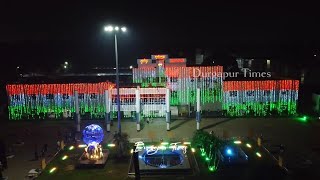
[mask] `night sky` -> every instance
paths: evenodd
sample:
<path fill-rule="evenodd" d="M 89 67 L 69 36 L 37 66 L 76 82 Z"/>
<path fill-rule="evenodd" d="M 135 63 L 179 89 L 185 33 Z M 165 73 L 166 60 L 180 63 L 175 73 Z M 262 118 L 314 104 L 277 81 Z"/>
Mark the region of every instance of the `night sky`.
<path fill-rule="evenodd" d="M 164 1 L 160 4 L 155 1 L 138 2 L 132 1 L 123 1 L 96 3 L 61 2 L 54 1 L 50 3 L 45 1 L 33 2 L 29 1 L 13 2 L 8 1 L 0 4 L 0 40 L 1 62 L 7 62 L 8 66 L 1 66 L 1 75 L 5 72 L 14 72 L 17 65 L 28 68 L 49 70 L 67 60 L 72 64 L 74 68 L 101 66 L 114 66 L 114 55 L 113 36 L 103 31 L 103 26 L 109 24 L 127 25 L 128 33 L 119 35 L 119 56 L 120 66 L 135 65 L 137 58 L 148 57 L 152 54 L 169 52 L 174 56 L 178 56 L 180 51 L 193 54 L 194 48 L 204 48 L 220 52 L 251 56 L 271 57 L 284 55 L 289 56 L 311 54 L 316 53 L 319 43 L 319 15 L 316 4 L 266 4 L 260 3 L 252 4 L 234 3 L 224 4 L 208 3 L 194 0 L 192 4 L 186 1 L 173 4 L 168 1 Z"/>

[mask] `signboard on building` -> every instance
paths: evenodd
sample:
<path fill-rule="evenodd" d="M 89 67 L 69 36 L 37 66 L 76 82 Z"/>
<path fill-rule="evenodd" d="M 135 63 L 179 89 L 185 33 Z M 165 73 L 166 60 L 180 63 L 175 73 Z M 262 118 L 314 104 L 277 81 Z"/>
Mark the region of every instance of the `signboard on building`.
<path fill-rule="evenodd" d="M 151 58 L 153 60 L 163 60 L 168 59 L 168 55 L 152 55 Z"/>

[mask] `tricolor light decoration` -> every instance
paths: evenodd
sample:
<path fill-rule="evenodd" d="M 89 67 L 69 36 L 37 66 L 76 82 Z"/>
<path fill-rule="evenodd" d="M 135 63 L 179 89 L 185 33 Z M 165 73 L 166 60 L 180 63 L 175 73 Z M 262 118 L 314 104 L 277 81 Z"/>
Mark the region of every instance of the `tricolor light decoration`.
<path fill-rule="evenodd" d="M 144 117 L 165 117 L 166 114 L 165 109 L 165 88 L 140 88 L 141 115 Z M 135 101 L 136 103 L 135 94 L 136 88 L 120 88 L 121 105 L 121 111 L 125 111 L 129 112 L 129 115 L 127 117 L 131 115 L 134 116 L 134 113 L 131 113 L 132 111 L 136 111 Z M 116 115 L 117 109 L 115 100 L 116 98 L 116 90 L 112 89 L 112 95 L 113 99 L 112 106 L 113 117 L 115 118 L 117 114 Z M 124 116 L 126 117 L 125 113 Z"/>
<path fill-rule="evenodd" d="M 196 89 L 199 87 L 201 91 L 200 93 L 201 97 L 200 96 L 201 103 L 207 103 L 222 102 L 222 91 L 223 77 L 218 75 L 223 73 L 223 66 L 205 66 L 203 67 L 166 67 L 165 71 L 167 79 L 167 87 L 171 89 L 170 105 L 177 105 L 181 104 L 196 103 Z"/>
<path fill-rule="evenodd" d="M 74 92 L 78 90 L 79 96 L 80 114 L 83 115 L 90 113 L 91 118 L 103 118 L 105 113 L 104 100 L 104 90 L 112 89 L 115 85 L 106 81 L 101 83 L 81 83 L 59 84 L 10 84 L 6 86 L 7 93 L 9 100 L 9 119 L 13 120 L 26 119 L 43 119 L 49 116 L 60 119 L 64 116 L 73 116 L 75 111 L 74 102 Z"/>
<path fill-rule="evenodd" d="M 251 115 L 256 116 L 265 116 L 270 115 L 276 113 L 276 115 L 291 115 L 296 114 L 298 96 L 299 80 L 265 80 L 263 81 L 225 81 L 223 85 L 224 87 L 223 109 L 227 111 L 228 115 L 233 116 Z"/>
<path fill-rule="evenodd" d="M 137 68 L 133 69 L 133 83 L 142 83 L 142 87 L 156 87 L 161 86 L 170 88 L 171 90 L 170 105 L 177 105 L 187 103 L 195 103 L 196 99 L 196 90 L 198 86 L 201 90 L 201 102 L 204 103 L 214 102 L 218 101 L 222 102 L 222 91 L 223 77 L 218 75 L 220 75 L 223 73 L 223 66 L 206 66 L 202 67 L 165 67 L 165 84 L 158 84 L 158 77 L 156 77 L 156 68 Z"/>
<path fill-rule="evenodd" d="M 165 109 L 165 88 L 140 88 L 141 113 L 142 117 L 165 117 L 166 114 Z M 121 107 L 121 111 L 125 111 L 129 112 L 129 115 L 124 114 L 125 117 L 133 117 L 134 115 L 131 111 L 136 111 L 135 100 L 135 94 L 136 88 L 120 88 Z M 117 114 L 116 97 L 116 90 L 112 88 L 112 108 L 113 118 L 116 118 Z"/>

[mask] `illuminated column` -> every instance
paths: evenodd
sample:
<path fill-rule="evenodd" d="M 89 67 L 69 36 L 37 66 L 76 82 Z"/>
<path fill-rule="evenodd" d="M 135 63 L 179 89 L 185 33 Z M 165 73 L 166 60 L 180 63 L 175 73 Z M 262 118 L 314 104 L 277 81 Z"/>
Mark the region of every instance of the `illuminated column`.
<path fill-rule="evenodd" d="M 78 91 L 75 91 L 75 107 L 76 113 L 75 111 L 76 115 L 75 113 L 76 126 L 77 132 L 80 132 L 80 122 L 81 124 L 80 119 L 80 115 L 79 106 L 79 102 Z"/>
<path fill-rule="evenodd" d="M 136 100 L 136 117 L 137 131 L 140 131 L 140 106 L 141 108 L 140 104 L 141 105 L 140 101 L 141 103 L 140 98 L 140 88 L 138 88 L 135 90 Z"/>
<path fill-rule="evenodd" d="M 110 115 L 111 107 L 111 103 L 109 95 L 109 93 L 110 95 L 109 90 L 105 90 L 105 107 L 106 109 L 105 120 L 107 132 L 110 132 Z"/>
<path fill-rule="evenodd" d="M 166 89 L 166 117 L 167 131 L 171 130 L 170 129 L 170 121 L 171 117 L 170 106 L 170 89 Z"/>
<path fill-rule="evenodd" d="M 201 108 L 200 105 L 200 88 L 197 88 L 196 97 L 197 108 L 196 115 L 197 129 L 198 131 L 200 128 L 201 115 L 200 108 Z"/>

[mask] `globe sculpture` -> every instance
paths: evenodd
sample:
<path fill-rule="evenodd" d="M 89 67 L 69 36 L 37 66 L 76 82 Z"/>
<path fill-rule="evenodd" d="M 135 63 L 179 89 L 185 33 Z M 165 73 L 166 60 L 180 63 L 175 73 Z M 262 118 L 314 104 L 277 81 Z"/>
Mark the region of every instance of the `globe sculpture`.
<path fill-rule="evenodd" d="M 98 144 L 103 141 L 103 139 L 104 135 L 103 130 L 100 126 L 95 124 L 91 124 L 91 125 L 86 126 L 84 130 L 83 131 L 83 139 L 84 143 L 85 143 L 89 146 L 91 145 Z"/>
<path fill-rule="evenodd" d="M 83 140 L 87 145 L 88 146 L 84 149 L 85 151 L 85 157 L 90 160 L 98 160 L 102 158 L 103 156 L 102 146 L 100 144 L 103 140 L 104 135 L 103 130 L 100 126 L 95 124 L 91 124 L 91 125 L 85 127 L 85 128 L 83 131 Z"/>

